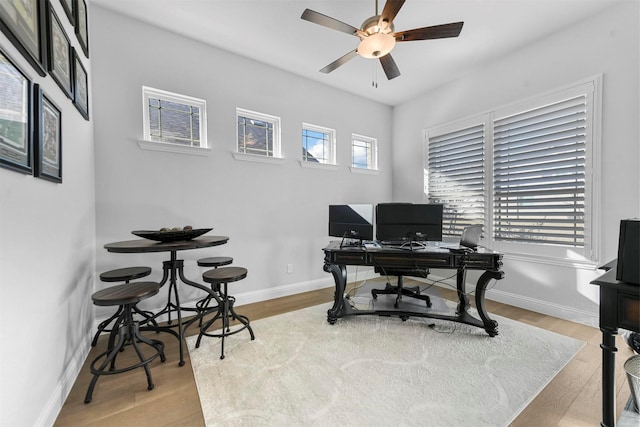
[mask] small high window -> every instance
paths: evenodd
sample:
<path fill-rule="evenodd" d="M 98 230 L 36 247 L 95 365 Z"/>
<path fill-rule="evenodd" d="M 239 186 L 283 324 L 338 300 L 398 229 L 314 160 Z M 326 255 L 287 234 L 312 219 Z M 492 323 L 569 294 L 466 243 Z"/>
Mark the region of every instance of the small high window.
<path fill-rule="evenodd" d="M 239 153 L 270 157 L 281 157 L 280 142 L 280 118 L 264 114 L 238 108 L 237 111 L 237 149 Z"/>
<path fill-rule="evenodd" d="M 305 162 L 328 164 L 336 165 L 335 154 L 335 130 L 309 124 L 303 122 L 302 131 L 302 160 Z"/>
<path fill-rule="evenodd" d="M 377 140 L 374 138 L 353 134 L 352 137 L 352 167 L 360 169 L 366 169 L 377 170 L 378 167 L 377 162 Z"/>
<path fill-rule="evenodd" d="M 206 112 L 206 101 L 201 99 L 143 86 L 143 124 L 144 140 L 148 141 L 194 147 L 207 147 Z"/>

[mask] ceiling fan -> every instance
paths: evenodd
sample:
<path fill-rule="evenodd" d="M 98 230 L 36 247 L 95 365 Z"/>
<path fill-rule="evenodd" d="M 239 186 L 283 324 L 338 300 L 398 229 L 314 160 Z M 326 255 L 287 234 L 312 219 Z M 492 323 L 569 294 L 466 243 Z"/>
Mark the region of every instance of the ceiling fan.
<path fill-rule="evenodd" d="M 376 0 L 375 15 L 365 20 L 359 29 L 333 18 L 309 9 L 304 10 L 301 18 L 310 22 L 352 35 L 357 36 L 360 40 L 358 47 L 321 69 L 320 72 L 330 73 L 353 58 L 357 55 L 371 59 L 378 58 L 386 75 L 389 80 L 399 76 L 400 72 L 390 53 L 397 42 L 457 37 L 461 31 L 464 22 L 458 22 L 433 26 L 398 32 L 394 32 L 393 20 L 406 0 L 387 0 L 381 14 L 378 14 L 378 1 Z"/>

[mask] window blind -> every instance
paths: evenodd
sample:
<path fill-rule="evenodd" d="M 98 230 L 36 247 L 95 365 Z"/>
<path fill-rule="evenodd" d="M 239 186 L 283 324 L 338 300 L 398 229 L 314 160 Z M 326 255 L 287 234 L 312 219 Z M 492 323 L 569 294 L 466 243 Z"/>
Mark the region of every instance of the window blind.
<path fill-rule="evenodd" d="M 429 135 L 428 144 L 428 195 L 431 203 L 439 203 L 444 205 L 443 220 L 443 235 L 454 236 L 460 236 L 464 227 L 473 224 L 484 224 L 485 206 L 485 131 L 484 124 L 477 124 L 434 136 Z"/>
<path fill-rule="evenodd" d="M 578 247 L 584 246 L 585 191 L 585 170 L 587 119 L 587 95 L 577 95 L 567 99 L 493 121 L 494 141 L 493 154 L 494 176 L 494 240 L 499 241 L 531 242 L 566 245 Z"/>

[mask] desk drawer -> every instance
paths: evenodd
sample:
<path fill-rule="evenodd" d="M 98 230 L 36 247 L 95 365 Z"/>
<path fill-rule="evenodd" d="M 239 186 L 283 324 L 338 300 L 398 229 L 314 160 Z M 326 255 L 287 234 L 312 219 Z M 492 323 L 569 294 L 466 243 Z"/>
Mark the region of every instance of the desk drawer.
<path fill-rule="evenodd" d="M 453 258 L 448 254 L 421 254 L 414 256 L 408 256 L 405 254 L 392 255 L 394 254 L 374 254 L 371 258 L 373 265 L 377 266 L 397 268 L 399 269 L 408 268 L 422 269 L 427 268 L 443 268 L 454 267 Z"/>
<path fill-rule="evenodd" d="M 620 327 L 631 330 L 636 332 L 640 332 L 640 298 L 636 295 L 620 293 L 618 296 L 618 317 L 619 315 L 618 323 Z"/>
<path fill-rule="evenodd" d="M 494 270 L 502 268 L 502 260 L 498 257 L 493 257 L 479 256 L 476 254 L 470 254 L 467 259 L 460 259 L 460 266 L 464 265 L 468 268 L 473 269 L 490 270 Z"/>
<path fill-rule="evenodd" d="M 359 253 L 355 252 L 348 252 L 339 252 L 325 253 L 325 261 L 333 264 L 354 265 L 367 265 L 370 263 L 369 259 L 368 254 L 363 252 Z"/>

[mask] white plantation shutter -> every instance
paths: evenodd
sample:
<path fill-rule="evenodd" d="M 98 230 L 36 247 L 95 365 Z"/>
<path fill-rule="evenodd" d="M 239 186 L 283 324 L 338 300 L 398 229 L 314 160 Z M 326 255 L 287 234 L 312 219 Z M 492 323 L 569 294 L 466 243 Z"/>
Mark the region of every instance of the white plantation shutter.
<path fill-rule="evenodd" d="M 494 240 L 499 241 L 531 242 L 567 245 L 577 247 L 584 247 L 585 229 L 586 145 L 588 129 L 588 106 L 590 98 L 588 94 L 582 93 L 555 102 L 494 120 L 494 140 L 493 153 L 494 175 Z"/>
<path fill-rule="evenodd" d="M 440 125 L 426 130 L 424 167 L 425 193 L 430 203 L 444 204 L 443 235 L 458 236 L 466 225 L 484 224 L 484 245 L 497 250 L 517 254 L 535 255 L 547 259 L 571 261 L 598 259 L 598 202 L 599 198 L 598 171 L 601 77 L 590 80 L 460 121 Z"/>
<path fill-rule="evenodd" d="M 484 224 L 485 208 L 485 134 L 484 123 L 454 129 L 441 133 L 430 134 L 428 138 L 428 157 L 427 161 L 428 177 L 428 194 L 430 203 L 444 204 L 443 221 L 443 235 L 460 236 L 464 227 L 473 224 Z"/>

